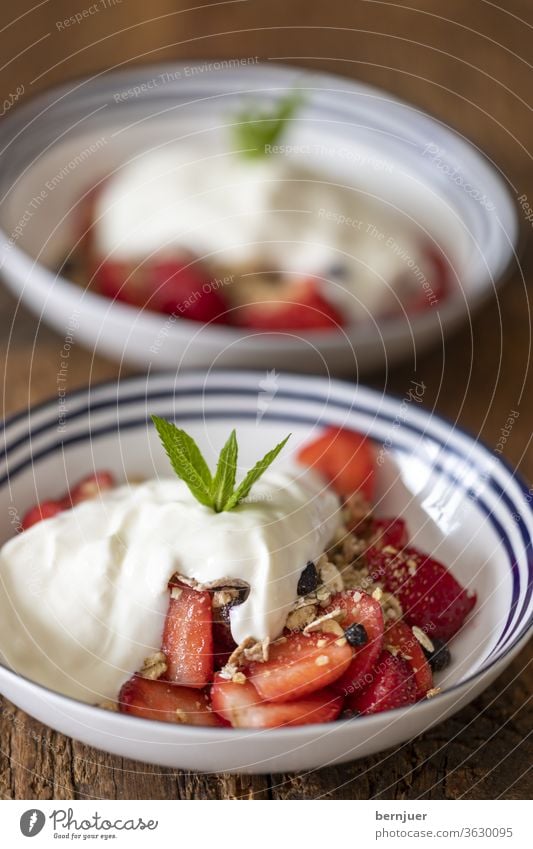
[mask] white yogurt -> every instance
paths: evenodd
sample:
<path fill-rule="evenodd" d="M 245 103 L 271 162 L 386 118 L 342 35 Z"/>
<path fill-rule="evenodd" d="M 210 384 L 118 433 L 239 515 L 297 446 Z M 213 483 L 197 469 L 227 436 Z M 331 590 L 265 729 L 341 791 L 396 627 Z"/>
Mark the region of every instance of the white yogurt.
<path fill-rule="evenodd" d="M 237 644 L 247 636 L 276 638 L 297 595 L 297 582 L 308 560 L 316 559 L 330 543 L 338 522 L 338 499 L 310 472 L 296 478 L 283 471 L 269 470 L 253 490 L 253 499 L 232 511 L 217 514 L 197 502 L 180 479 L 155 480 L 134 486 L 124 486 L 39 523 L 6 543 L 0 553 L 0 652 L 15 671 L 54 690 L 91 703 L 116 698 L 122 683 L 141 666 L 145 657 L 160 649 L 163 625 L 168 602 L 168 580 L 176 571 L 205 583 L 224 577 L 240 578 L 251 586 L 247 600 L 231 612 L 231 629 Z"/>
<path fill-rule="evenodd" d="M 97 199 L 95 209 L 95 243 L 99 255 L 120 260 L 137 260 L 165 252 L 186 251 L 237 273 L 240 269 L 260 271 L 266 269 L 292 274 L 325 277 L 321 284 L 327 297 L 336 303 L 352 322 L 399 309 L 397 297 L 421 293 L 425 279 L 431 285 L 433 268 L 422 248 L 422 239 L 415 224 L 394 209 L 349 186 L 338 184 L 322 174 L 296 164 L 288 157 L 272 155 L 254 160 L 235 154 L 217 154 L 206 148 L 192 149 L 181 143 L 161 150 L 149 151 L 130 161 L 106 181 Z M 342 276 L 331 273 L 342 266 Z"/>

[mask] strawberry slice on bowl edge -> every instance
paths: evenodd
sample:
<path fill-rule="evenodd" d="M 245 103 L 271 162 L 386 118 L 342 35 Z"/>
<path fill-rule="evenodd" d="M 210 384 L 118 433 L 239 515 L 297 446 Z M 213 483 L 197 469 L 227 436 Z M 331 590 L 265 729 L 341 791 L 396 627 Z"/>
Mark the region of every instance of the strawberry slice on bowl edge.
<path fill-rule="evenodd" d="M 302 447 L 296 457 L 301 464 L 315 469 L 325 477 L 335 491 L 345 499 L 359 491 L 370 501 L 374 497 L 375 483 L 375 454 L 373 444 L 369 438 L 355 431 L 342 428 L 328 427 L 322 435 Z"/>

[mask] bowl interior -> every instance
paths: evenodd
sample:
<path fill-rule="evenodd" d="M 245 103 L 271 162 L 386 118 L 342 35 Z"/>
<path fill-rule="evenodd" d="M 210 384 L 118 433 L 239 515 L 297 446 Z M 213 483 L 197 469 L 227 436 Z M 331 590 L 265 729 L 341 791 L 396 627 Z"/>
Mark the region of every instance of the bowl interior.
<path fill-rule="evenodd" d="M 191 432 L 212 462 L 233 425 L 238 431 L 241 466 L 247 467 L 289 431 L 293 433 L 284 456 L 287 462 L 301 444 L 327 424 L 342 424 L 371 434 L 378 447 L 378 514 L 405 517 L 414 545 L 444 561 L 467 587 L 476 591 L 479 601 L 464 629 L 452 642 L 453 663 L 437 680 L 443 688 L 459 683 L 503 655 L 527 628 L 531 613 L 531 589 L 527 581 L 531 568 L 531 517 L 528 497 L 504 466 L 473 440 L 417 408 L 416 401 L 397 401 L 359 387 L 355 390 L 349 384 L 258 373 L 214 373 L 208 377 L 196 375 L 136 378 L 71 395 L 67 416 L 52 402 L 36 409 L 30 417 L 15 417 L 6 428 L 7 453 L 3 454 L 0 477 L 3 500 L 7 507 L 0 517 L 0 538 L 3 542 L 15 532 L 18 519 L 32 503 L 62 494 L 69 484 L 95 469 L 110 468 L 120 480 L 169 474 L 169 468 L 148 415 L 153 413 L 174 419 Z"/>

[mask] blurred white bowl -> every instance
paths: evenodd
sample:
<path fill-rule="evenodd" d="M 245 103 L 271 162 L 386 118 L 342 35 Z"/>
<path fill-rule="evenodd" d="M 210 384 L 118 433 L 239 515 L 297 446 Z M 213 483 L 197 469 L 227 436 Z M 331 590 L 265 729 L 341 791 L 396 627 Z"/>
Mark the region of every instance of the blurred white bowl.
<path fill-rule="evenodd" d="M 336 76 L 270 64 L 223 68 L 208 62 L 194 66 L 182 64 L 147 67 L 76 81 L 36 97 L 4 118 L 0 132 L 2 154 L 0 232 L 1 273 L 10 288 L 29 308 L 64 336 L 75 328 L 75 340 L 110 357 L 148 368 L 217 366 L 287 367 L 314 372 L 365 370 L 418 353 L 460 322 L 494 290 L 513 257 L 518 235 L 518 215 L 502 177 L 476 149 L 438 121 L 379 90 Z M 410 217 L 421 234 L 430 235 L 446 254 L 456 277 L 456 290 L 444 301 L 420 314 L 372 322 L 343 331 L 265 333 L 177 320 L 108 300 L 57 275 L 55 269 L 73 244 L 75 211 L 82 193 L 140 151 L 186 138 L 217 138 L 226 130 L 245 94 L 265 103 L 294 86 L 306 91 L 306 103 L 284 142 L 306 148 L 299 156 L 306 164 Z"/>

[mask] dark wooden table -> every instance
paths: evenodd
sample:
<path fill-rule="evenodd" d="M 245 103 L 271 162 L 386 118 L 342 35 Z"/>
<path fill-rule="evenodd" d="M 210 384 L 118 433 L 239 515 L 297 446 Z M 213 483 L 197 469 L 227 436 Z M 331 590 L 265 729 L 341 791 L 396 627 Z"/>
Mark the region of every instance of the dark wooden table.
<path fill-rule="evenodd" d="M 131 63 L 190 58 L 253 56 L 339 72 L 386 88 L 424 108 L 474 140 L 502 170 L 515 196 L 526 195 L 533 206 L 532 71 L 533 8 L 528 0 L 409 0 L 406 4 L 376 0 L 296 0 L 278 5 L 266 0 L 187 4 L 178 0 L 97 0 L 98 10 L 65 30 L 57 23 L 92 3 L 50 0 L 38 4 L 21 0 L 16 4 L 4 4 L 0 13 L 1 97 L 6 97 L 24 85 L 24 96 L 56 81 Z M 298 798 L 531 798 L 533 749 L 527 738 L 532 723 L 528 706 L 532 690 L 531 653 L 525 650 L 487 692 L 449 721 L 402 747 L 352 764 L 305 774 L 264 777 L 198 776 L 115 758 L 56 734 L 5 703 L 0 702 L 0 794 L 7 798 L 60 799 L 83 798 Z M 533 481 L 531 378 L 529 365 L 531 252 L 527 242 L 521 264 L 503 290 L 468 325 L 423 359 L 371 377 L 372 384 L 403 394 L 414 375 L 428 386 L 423 402 L 475 432 L 494 447 L 510 410 L 521 412 L 505 448 L 506 457 Z M 59 339 L 2 290 L 0 294 L 1 354 L 5 370 L 5 411 L 12 412 L 55 393 Z M 77 348 L 71 354 L 68 388 L 126 373 L 123 368 Z M 523 221 L 526 238 L 532 226 Z"/>

